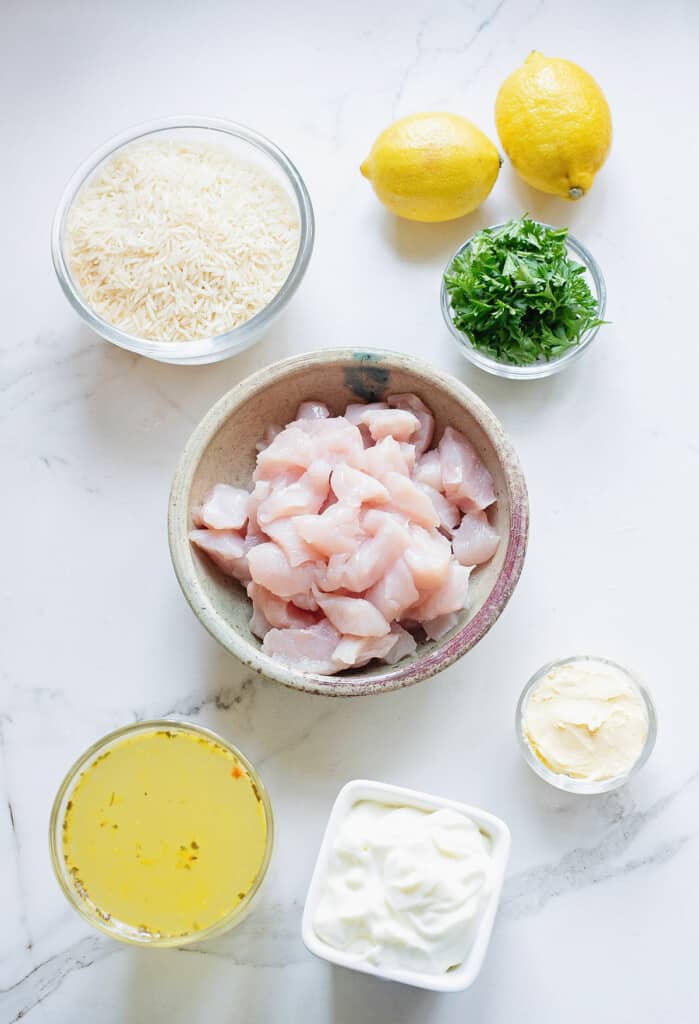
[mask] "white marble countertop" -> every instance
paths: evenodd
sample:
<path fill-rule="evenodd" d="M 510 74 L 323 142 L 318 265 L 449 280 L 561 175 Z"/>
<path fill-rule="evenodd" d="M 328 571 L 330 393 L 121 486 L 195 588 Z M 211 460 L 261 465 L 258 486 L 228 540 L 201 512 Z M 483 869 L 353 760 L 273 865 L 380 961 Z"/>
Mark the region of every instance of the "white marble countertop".
<path fill-rule="evenodd" d="M 4 7 L 0 59 L 5 111 L 3 254 L 6 324 L 0 339 L 0 441 L 4 483 L 0 629 L 0 1022 L 274 1022 L 411 1024 L 647 1022 L 696 1020 L 695 971 L 699 797 L 696 570 L 699 481 L 696 382 L 696 225 L 691 216 L 699 144 L 686 102 L 696 93 L 699 7 L 693 3 L 511 1 L 291 2 L 23 2 Z M 501 620 L 471 654 L 432 682 L 380 698 L 333 700 L 301 695 L 255 678 L 221 650 L 191 615 L 171 571 L 164 524 L 172 470 L 189 431 L 216 398 L 248 373 L 286 355 L 319 346 L 387 346 L 425 356 L 471 385 L 501 417 L 521 456 L 531 492 L 531 545 L 520 586 Z M 243 121 L 275 139 L 301 167 L 316 206 L 317 244 L 306 281 L 287 312 L 260 345 L 236 359 L 203 369 L 161 366 L 108 346 L 83 327 L 60 294 L 49 260 L 48 228 L 63 185 L 78 163 L 102 141 L 134 122 L 175 112 L 207 113 Z M 241 928 L 210 944 L 165 952 L 138 951 L 94 934 L 66 904 L 52 876 L 46 839 L 51 798 L 69 763 L 97 736 L 131 719 L 172 714 L 208 724 L 240 744 L 261 769 L 274 803 L 279 838 L 258 909 Z M 301 944 L 299 914 L 329 806 L 341 784 L 358 775 L 422 788 L 490 809 L 508 822 L 514 835 L 509 875 L 485 968 L 470 992 L 441 997 L 369 979 L 314 960 Z M 464 113 L 494 137 L 493 104 L 498 85 L 532 48 L 578 60 L 602 81 L 615 117 L 615 148 L 591 194 L 576 206 L 534 194 L 505 165 L 491 198 L 471 219 L 440 226 L 412 225 L 386 216 L 357 169 L 375 135 L 396 115 L 433 107 Z M 560 377 L 529 385 L 495 381 L 466 366 L 442 323 L 438 301 L 439 270 L 468 232 L 524 210 L 571 228 L 596 255 L 607 277 L 611 321 L 582 361 Z M 574 652 L 598 652 L 636 667 L 652 687 L 660 717 L 659 741 L 650 763 L 627 788 L 604 798 L 576 798 L 549 790 L 522 764 L 513 735 L 514 704 L 526 679 L 544 660 Z"/>

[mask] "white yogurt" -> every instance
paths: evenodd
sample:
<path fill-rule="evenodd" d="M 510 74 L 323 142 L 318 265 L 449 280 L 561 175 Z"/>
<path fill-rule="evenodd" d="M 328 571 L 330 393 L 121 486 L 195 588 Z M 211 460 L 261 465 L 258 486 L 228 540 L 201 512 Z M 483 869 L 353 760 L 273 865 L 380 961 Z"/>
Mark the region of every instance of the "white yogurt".
<path fill-rule="evenodd" d="M 316 935 L 327 944 L 377 966 L 440 974 L 464 961 L 475 936 L 479 916 L 491 887 L 493 875 L 489 841 L 468 816 L 449 809 L 424 811 L 414 807 L 394 806 L 364 799 L 354 804 L 340 827 L 330 855 L 326 878 L 313 922 Z"/>

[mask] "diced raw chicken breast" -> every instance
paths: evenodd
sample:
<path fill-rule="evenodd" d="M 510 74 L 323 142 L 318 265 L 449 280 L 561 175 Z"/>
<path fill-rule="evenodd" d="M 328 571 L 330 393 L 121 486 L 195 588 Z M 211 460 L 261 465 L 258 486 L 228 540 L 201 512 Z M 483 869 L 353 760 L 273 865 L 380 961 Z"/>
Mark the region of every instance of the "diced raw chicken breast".
<path fill-rule="evenodd" d="M 435 640 L 439 639 L 453 628 L 458 623 L 458 615 L 455 611 L 447 614 L 440 615 L 433 619 L 424 621 L 422 625 L 428 638 Z"/>
<path fill-rule="evenodd" d="M 406 527 L 410 524 L 407 517 L 394 510 L 389 510 L 382 508 L 369 508 L 361 512 L 361 521 L 364 532 L 370 536 L 374 536 L 383 528 L 392 529 L 396 523 Z"/>
<path fill-rule="evenodd" d="M 250 631 L 257 637 L 262 640 L 272 627 L 259 607 L 253 603 L 253 609 L 249 624 Z"/>
<path fill-rule="evenodd" d="M 295 483 L 279 486 L 273 485 L 272 493 L 257 508 L 257 521 L 263 528 L 276 519 L 296 515 L 318 513 L 328 494 L 331 466 L 323 460 L 315 459 L 306 471 Z"/>
<path fill-rule="evenodd" d="M 243 582 L 247 582 L 250 578 L 248 563 L 248 556 L 253 546 L 249 538 L 244 538 L 239 532 L 228 530 L 195 529 L 189 532 L 189 539 L 197 547 L 206 553 L 222 572 Z"/>
<path fill-rule="evenodd" d="M 456 430 L 447 427 L 437 449 L 428 450 L 434 434 L 434 415 L 416 394 L 390 394 L 386 402 L 349 404 L 344 416 L 332 417 L 326 404 L 313 399 L 299 405 L 295 421 L 282 428 L 271 426 L 259 444 L 252 494 L 225 484 L 216 485 L 200 509 L 193 510 L 195 522 L 207 528 L 192 531 L 190 539 L 224 571 L 246 583 L 252 606 L 251 631 L 262 640 L 265 652 L 302 670 L 327 675 L 379 659 L 391 665 L 415 651 L 417 642 L 408 630 L 422 627 L 429 638 L 438 639 L 457 625 L 460 611 L 467 605 L 470 568 L 491 558 L 500 539 L 482 510 L 495 500 L 493 481 L 471 443 Z"/>
<path fill-rule="evenodd" d="M 282 628 L 304 628 L 316 623 L 318 617 L 310 612 L 299 609 L 290 602 L 279 597 L 253 581 L 247 585 L 247 592 L 255 608 L 260 610 L 269 627 Z"/>
<path fill-rule="evenodd" d="M 488 561 L 494 554 L 499 544 L 499 534 L 490 524 L 485 513 L 481 511 L 473 511 L 465 514 L 458 529 L 453 533 L 452 544 L 454 556 L 462 565 L 469 566 L 478 565 Z"/>
<path fill-rule="evenodd" d="M 383 485 L 373 477 L 344 463 L 338 463 L 332 473 L 330 484 L 339 501 L 352 506 L 358 506 L 364 503 L 376 503 L 383 504 L 389 500 L 389 493 Z"/>
<path fill-rule="evenodd" d="M 376 534 L 360 544 L 356 551 L 350 555 L 332 555 L 329 561 L 325 581 L 319 583 L 324 590 L 332 591 L 344 588 L 355 593 L 362 593 L 377 582 L 403 552 L 410 542 L 410 535 L 405 527 L 396 520 L 391 526 L 382 526 Z"/>
<path fill-rule="evenodd" d="M 439 444 L 443 483 L 445 492 L 449 499 L 467 509 L 474 507 L 484 509 L 494 501 L 496 496 L 491 475 L 480 459 L 473 445 L 459 431 L 447 426 Z"/>
<path fill-rule="evenodd" d="M 403 557 L 395 561 L 374 585 L 365 594 L 366 600 L 372 602 L 388 622 L 401 618 L 404 612 L 418 601 L 420 596 L 415 586 L 412 574 Z"/>
<path fill-rule="evenodd" d="M 409 464 L 400 444 L 392 438 L 387 437 L 365 451 L 364 455 L 365 463 L 365 471 L 384 483 L 389 472 L 396 472 L 409 478 L 411 472 Z"/>
<path fill-rule="evenodd" d="M 277 596 L 291 600 L 310 591 L 315 578 L 316 563 L 306 563 L 293 568 L 282 550 L 276 543 L 268 542 L 254 547 L 248 554 L 248 562 L 250 575 L 253 580 Z"/>
<path fill-rule="evenodd" d="M 399 446 L 405 462 L 408 474 L 412 479 L 416 463 L 416 450 L 414 444 L 406 442 L 399 442 Z"/>
<path fill-rule="evenodd" d="M 375 402 L 373 403 L 355 403 L 347 406 L 344 415 L 345 418 L 359 429 L 363 442 L 365 448 L 370 447 L 375 443 L 366 424 L 360 421 L 362 416 L 368 411 L 388 410 L 388 405 L 384 402 Z"/>
<path fill-rule="evenodd" d="M 413 635 L 397 623 L 393 623 L 391 627 L 391 634 L 397 637 L 397 641 L 390 651 L 383 655 L 383 659 L 387 664 L 392 665 L 407 656 L 413 653 L 417 648 L 417 644 Z"/>
<path fill-rule="evenodd" d="M 319 612 L 319 607 L 311 589 L 302 593 L 294 594 L 290 600 L 298 609 L 314 612 Z M 316 563 L 316 576 L 322 571 L 319 567 L 322 563 Z"/>
<path fill-rule="evenodd" d="M 372 403 L 358 403 L 350 404 L 345 408 L 344 416 L 349 422 L 358 427 L 362 421 L 362 417 L 366 412 L 375 411 L 388 410 L 390 406 L 385 402 L 376 402 Z"/>
<path fill-rule="evenodd" d="M 287 469 L 287 470 L 276 475 L 268 481 L 259 481 L 260 486 L 266 484 L 269 488 L 270 495 L 274 491 L 278 491 L 299 481 L 304 476 L 307 471 L 297 467 Z"/>
<path fill-rule="evenodd" d="M 460 522 L 462 514 L 458 506 L 449 501 L 443 494 L 424 483 L 418 483 L 417 486 L 428 496 L 439 519 L 439 526 L 442 531 L 449 535 L 457 528 Z"/>
<path fill-rule="evenodd" d="M 410 542 L 404 556 L 406 562 L 418 590 L 429 590 L 439 587 L 446 582 L 450 563 L 452 559 L 451 547 L 448 541 L 435 530 L 429 531 L 418 526 L 410 526 Z"/>
<path fill-rule="evenodd" d="M 249 513 L 250 495 L 248 491 L 222 483 L 216 485 L 208 492 L 201 506 L 193 511 L 193 517 L 196 525 L 214 529 L 223 529 L 242 530 L 247 522 Z"/>
<path fill-rule="evenodd" d="M 271 424 L 266 430 L 262 440 L 256 443 L 256 451 L 259 453 L 265 450 L 277 435 L 281 433 L 283 428 L 275 424 Z"/>
<path fill-rule="evenodd" d="M 428 592 L 417 605 L 410 609 L 410 615 L 419 619 L 422 623 L 450 613 L 459 611 L 466 607 L 467 601 L 470 569 L 452 561 L 448 566 L 446 581 L 436 589 Z"/>
<path fill-rule="evenodd" d="M 317 560 L 319 556 L 317 551 L 312 547 L 299 535 L 297 525 L 297 517 L 293 516 L 286 518 L 278 519 L 265 525 L 264 529 L 268 537 L 282 549 L 292 567 L 299 566 L 305 562 Z"/>
<path fill-rule="evenodd" d="M 409 478 L 395 472 L 389 472 L 384 481 L 390 497 L 390 508 L 394 509 L 413 522 L 428 528 L 437 527 L 440 521 L 430 498 Z"/>
<path fill-rule="evenodd" d="M 330 417 L 330 413 L 328 407 L 322 403 L 314 401 L 307 401 L 300 404 L 296 413 L 295 420 L 311 420 L 326 419 Z"/>
<path fill-rule="evenodd" d="M 444 491 L 442 476 L 441 460 L 438 450 L 432 450 L 427 452 L 418 459 L 413 473 L 413 477 L 416 482 L 424 484 L 440 492 Z"/>
<path fill-rule="evenodd" d="M 333 505 L 337 504 L 338 500 L 331 488 L 326 499 L 318 514 L 321 515 L 329 508 Z"/>
<path fill-rule="evenodd" d="M 404 410 L 387 408 L 383 410 L 366 409 L 359 417 L 359 425 L 366 425 L 373 440 L 377 442 L 387 437 L 391 437 L 400 442 L 407 442 L 420 431 L 420 421 L 412 413 Z"/>
<path fill-rule="evenodd" d="M 258 481 L 255 485 L 251 494 L 248 507 L 249 515 L 247 530 L 247 535 L 259 535 L 261 532 L 261 528 L 257 520 L 257 511 L 261 502 L 265 500 L 271 492 L 271 485 L 269 481 Z"/>
<path fill-rule="evenodd" d="M 365 637 L 380 637 L 386 635 L 390 629 L 389 624 L 374 604 L 362 598 L 330 595 L 322 593 L 319 589 L 314 589 L 314 595 L 321 609 L 332 624 L 341 633 Z"/>
<path fill-rule="evenodd" d="M 429 409 L 418 396 L 410 393 L 404 394 L 395 394 L 387 396 L 387 402 L 390 407 L 411 412 L 419 420 L 419 429 L 416 437 L 412 438 L 418 457 L 427 450 L 431 444 L 434 432 L 434 417 Z"/>
<path fill-rule="evenodd" d="M 304 433 L 314 446 L 316 458 L 321 458 L 332 466 L 340 462 L 344 462 L 358 469 L 365 469 L 364 452 L 364 442 L 360 430 L 341 416 L 327 419 L 310 419 L 296 421 L 294 426 Z"/>
<path fill-rule="evenodd" d="M 300 537 L 321 555 L 327 557 L 333 554 L 351 553 L 356 547 L 358 542 L 364 535 L 358 518 L 356 509 L 340 503 L 329 506 L 321 515 L 307 515 L 295 517 L 294 523 Z"/>
<path fill-rule="evenodd" d="M 300 424 L 319 421 L 301 421 L 288 426 L 257 456 L 257 465 L 253 475 L 254 481 L 263 480 L 270 480 L 292 469 L 306 470 L 316 456 L 316 446 L 311 438 L 300 428 Z"/>
<path fill-rule="evenodd" d="M 334 674 L 338 668 L 337 663 L 332 659 L 340 641 L 340 635 L 326 619 L 317 624 L 301 629 L 271 629 L 264 638 L 263 649 L 265 653 L 285 661 L 298 670 L 326 675 Z"/>
<path fill-rule="evenodd" d="M 375 658 L 380 659 L 385 659 L 387 655 L 396 645 L 399 641 L 398 637 L 391 632 L 380 638 L 368 637 L 343 636 L 336 648 L 333 657 L 336 671 L 352 667 L 361 667 Z"/>

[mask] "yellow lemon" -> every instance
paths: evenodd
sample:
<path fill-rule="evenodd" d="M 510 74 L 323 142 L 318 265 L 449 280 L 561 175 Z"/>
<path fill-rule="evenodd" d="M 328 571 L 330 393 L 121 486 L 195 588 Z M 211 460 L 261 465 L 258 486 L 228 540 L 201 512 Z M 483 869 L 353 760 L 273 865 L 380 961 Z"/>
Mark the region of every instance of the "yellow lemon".
<path fill-rule="evenodd" d="M 459 116 L 447 113 L 423 113 L 402 118 L 391 125 L 379 135 L 368 157 L 361 166 L 361 173 L 369 180 L 382 203 L 395 214 L 406 219 L 425 222 L 438 222 L 458 218 L 476 209 L 489 194 L 497 178 L 501 161 L 496 147 L 474 124 Z"/>
<path fill-rule="evenodd" d="M 497 96 L 495 110 L 496 126 L 503 147 L 518 174 L 530 185 L 541 191 L 571 199 L 579 199 L 590 189 L 609 152 L 612 136 L 611 114 L 604 94 L 594 79 L 582 67 L 563 59 L 546 57 L 534 50 L 522 65 L 504 81 Z"/>

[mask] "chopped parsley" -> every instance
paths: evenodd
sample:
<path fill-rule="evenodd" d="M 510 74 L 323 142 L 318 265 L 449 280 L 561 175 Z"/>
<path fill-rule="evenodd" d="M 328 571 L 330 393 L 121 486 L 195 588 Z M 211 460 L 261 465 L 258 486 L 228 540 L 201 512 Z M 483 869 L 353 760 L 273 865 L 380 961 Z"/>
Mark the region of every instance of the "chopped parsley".
<path fill-rule="evenodd" d="M 555 359 L 579 343 L 584 333 L 604 322 L 598 318 L 598 303 L 584 278 L 585 267 L 571 259 L 566 248 L 567 228 L 553 229 L 532 220 L 526 214 L 500 227 L 484 229 L 476 234 L 468 248 L 456 256 L 445 273 L 445 283 L 451 304 L 451 317 L 456 328 L 468 336 L 473 346 L 499 361 L 515 365 L 525 365 Z"/>

